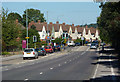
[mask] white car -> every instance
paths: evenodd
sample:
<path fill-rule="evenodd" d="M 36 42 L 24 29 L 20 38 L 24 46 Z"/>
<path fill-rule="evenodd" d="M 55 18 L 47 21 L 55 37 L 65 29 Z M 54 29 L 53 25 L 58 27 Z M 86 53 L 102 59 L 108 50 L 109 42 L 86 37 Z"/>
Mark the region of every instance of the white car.
<path fill-rule="evenodd" d="M 29 49 L 26 48 L 23 53 L 23 60 L 25 60 L 27 58 L 36 58 L 34 59 L 38 58 L 38 55 L 37 51 L 33 48 L 27 48 Z"/>
<path fill-rule="evenodd" d="M 97 49 L 97 44 L 96 43 L 92 43 L 90 47 L 92 49 Z"/>
<path fill-rule="evenodd" d="M 75 43 L 72 41 L 68 41 L 68 46 L 75 46 Z"/>

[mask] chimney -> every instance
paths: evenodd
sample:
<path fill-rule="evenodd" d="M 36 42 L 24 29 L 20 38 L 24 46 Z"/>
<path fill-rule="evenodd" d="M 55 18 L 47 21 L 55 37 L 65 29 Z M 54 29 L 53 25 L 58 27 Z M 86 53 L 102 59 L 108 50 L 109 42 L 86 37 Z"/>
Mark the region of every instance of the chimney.
<path fill-rule="evenodd" d="M 47 22 L 44 22 L 44 24 L 47 24 Z"/>
<path fill-rule="evenodd" d="M 74 24 L 71 25 L 74 26 Z"/>
<path fill-rule="evenodd" d="M 16 23 L 18 23 L 18 19 L 16 19 Z"/>
<path fill-rule="evenodd" d="M 49 22 L 49 24 L 52 24 L 52 22 Z"/>
<path fill-rule="evenodd" d="M 40 19 L 39 21 L 38 19 L 38 23 L 41 23 Z"/>
<path fill-rule="evenodd" d="M 65 23 L 62 24 L 65 25 Z"/>
<path fill-rule="evenodd" d="M 59 21 L 56 21 L 56 24 L 59 24 Z"/>

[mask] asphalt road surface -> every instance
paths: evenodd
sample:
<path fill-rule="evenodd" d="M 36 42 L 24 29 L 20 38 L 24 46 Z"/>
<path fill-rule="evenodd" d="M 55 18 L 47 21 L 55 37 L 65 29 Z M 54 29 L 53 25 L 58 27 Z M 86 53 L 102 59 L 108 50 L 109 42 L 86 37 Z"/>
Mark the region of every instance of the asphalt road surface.
<path fill-rule="evenodd" d="M 40 60 L 36 60 L 33 62 L 29 62 L 23 65 L 24 66 L 15 67 L 11 69 L 9 69 L 2 71 L 2 79 L 5 80 L 86 80 L 90 79 L 93 75 L 95 71 L 95 65 L 93 64 L 96 60 L 97 54 L 96 50 L 92 50 L 87 46 L 83 47 L 80 47 L 74 48 L 74 50 L 71 49 L 71 52 L 68 53 L 64 55 L 58 56 L 54 56 L 53 54 L 53 58 L 51 55 L 51 58 L 49 57 L 44 58 Z"/>

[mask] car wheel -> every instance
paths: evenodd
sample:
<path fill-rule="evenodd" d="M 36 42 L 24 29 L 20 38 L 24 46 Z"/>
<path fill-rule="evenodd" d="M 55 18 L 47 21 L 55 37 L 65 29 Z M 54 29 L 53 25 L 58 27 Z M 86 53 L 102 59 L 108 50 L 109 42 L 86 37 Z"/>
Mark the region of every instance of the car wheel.
<path fill-rule="evenodd" d="M 23 57 L 23 61 L 24 60 L 27 58 Z"/>

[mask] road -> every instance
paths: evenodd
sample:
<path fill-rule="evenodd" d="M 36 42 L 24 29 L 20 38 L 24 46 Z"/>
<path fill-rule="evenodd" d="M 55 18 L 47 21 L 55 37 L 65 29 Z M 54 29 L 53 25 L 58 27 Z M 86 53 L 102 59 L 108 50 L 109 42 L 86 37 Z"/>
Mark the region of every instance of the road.
<path fill-rule="evenodd" d="M 61 53 L 60 51 L 58 55 L 56 52 L 56 54 L 51 56 L 45 57 L 41 59 L 34 60 L 31 62 L 26 62 L 26 63 L 13 66 L 2 71 L 2 79 L 5 80 L 88 80 L 93 76 L 95 69 L 95 65 L 91 64 L 94 63 L 96 60 L 97 54 L 96 50 L 92 50 L 87 46 L 81 46 L 79 47 L 71 48 L 69 52 L 63 54 L 59 54 Z"/>

